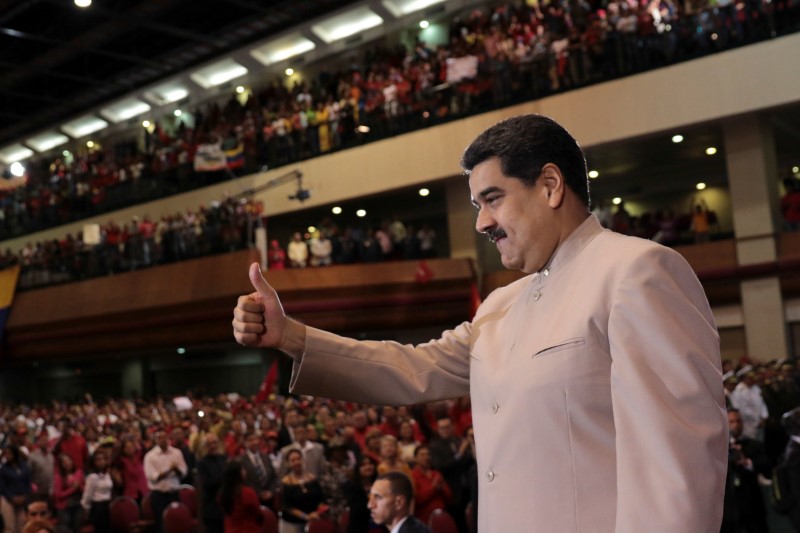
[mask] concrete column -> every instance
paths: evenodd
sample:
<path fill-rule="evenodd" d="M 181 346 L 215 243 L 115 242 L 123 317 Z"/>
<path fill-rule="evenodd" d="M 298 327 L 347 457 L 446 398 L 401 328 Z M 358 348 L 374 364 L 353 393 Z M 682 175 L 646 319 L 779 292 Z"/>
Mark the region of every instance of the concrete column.
<path fill-rule="evenodd" d="M 733 222 L 737 245 L 737 257 L 739 265 L 748 265 L 775 261 L 777 257 L 775 233 L 780 226 L 780 213 L 778 207 L 778 185 L 776 157 L 772 128 L 765 116 L 755 113 L 728 119 L 723 122 L 725 153 L 733 215 Z M 778 278 L 773 276 L 740 282 L 748 356 L 755 360 L 770 360 L 788 356 L 788 343 L 782 295 Z"/>
<path fill-rule="evenodd" d="M 122 366 L 121 383 L 121 388 L 123 397 L 130 398 L 136 395 L 140 397 L 145 394 L 144 385 L 144 366 L 141 359 L 130 359 L 125 361 Z"/>

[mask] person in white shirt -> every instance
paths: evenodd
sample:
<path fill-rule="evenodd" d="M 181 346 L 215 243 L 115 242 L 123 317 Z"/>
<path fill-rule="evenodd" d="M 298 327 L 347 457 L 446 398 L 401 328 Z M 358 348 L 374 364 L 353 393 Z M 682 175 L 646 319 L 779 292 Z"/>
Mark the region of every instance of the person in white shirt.
<path fill-rule="evenodd" d="M 392 533 L 430 533 L 429 529 L 412 515 L 410 511 L 411 505 L 414 500 L 412 482 L 405 474 L 398 472 L 388 472 L 379 476 L 373 484 L 369 496 L 368 506 L 372 519 L 376 524 L 383 525 Z"/>
<path fill-rule="evenodd" d="M 742 380 L 736 387 L 729 397 L 732 404 L 740 413 L 743 427 L 742 434 L 747 437 L 763 442 L 764 438 L 763 431 L 764 424 L 769 415 L 767 406 L 762 396 L 761 388 L 755 383 L 755 375 L 751 369 L 745 368 L 744 372 L 740 371 L 742 375 Z"/>
<path fill-rule="evenodd" d="M 108 531 L 110 527 L 109 507 L 112 495 L 113 481 L 108 471 L 109 463 L 105 450 L 99 449 L 94 454 L 91 462 L 93 471 L 86 478 L 84 490 L 81 500 L 81 505 L 85 511 L 91 524 L 96 532 Z"/>
<path fill-rule="evenodd" d="M 171 502 L 178 501 L 178 490 L 180 486 L 180 479 L 186 475 L 188 469 L 181 451 L 170 445 L 168 436 L 164 430 L 158 430 L 155 435 L 157 445 L 150 450 L 144 457 L 144 470 L 151 493 L 151 503 L 154 519 L 154 529 L 155 533 L 161 533 L 161 521 L 163 512 Z"/>
<path fill-rule="evenodd" d="M 287 252 L 290 263 L 293 268 L 303 268 L 307 266 L 308 252 L 308 246 L 302 239 L 302 235 L 298 232 L 294 232 L 293 239 L 289 244 L 287 248 Z"/>

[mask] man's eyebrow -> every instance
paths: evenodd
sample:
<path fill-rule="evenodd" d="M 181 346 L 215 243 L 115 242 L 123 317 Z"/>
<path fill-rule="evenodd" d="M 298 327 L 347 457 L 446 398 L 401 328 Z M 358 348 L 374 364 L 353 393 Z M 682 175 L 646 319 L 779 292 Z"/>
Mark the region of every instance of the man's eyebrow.
<path fill-rule="evenodd" d="M 478 197 L 483 201 L 488 195 L 499 192 L 503 192 L 502 188 L 495 186 L 490 186 L 478 193 Z M 471 203 L 476 207 L 478 207 L 478 203 L 474 197 L 471 197 Z"/>

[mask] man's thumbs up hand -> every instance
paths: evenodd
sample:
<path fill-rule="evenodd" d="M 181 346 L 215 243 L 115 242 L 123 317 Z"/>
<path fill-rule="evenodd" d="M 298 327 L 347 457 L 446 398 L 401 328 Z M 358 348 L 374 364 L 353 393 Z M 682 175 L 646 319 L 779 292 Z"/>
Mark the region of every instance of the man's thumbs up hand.
<path fill-rule="evenodd" d="M 234 310 L 233 328 L 236 341 L 244 346 L 257 347 L 269 347 L 280 348 L 287 322 L 287 318 L 276 292 L 263 277 L 258 263 L 252 263 L 249 270 L 249 278 L 256 292 L 240 297 Z"/>

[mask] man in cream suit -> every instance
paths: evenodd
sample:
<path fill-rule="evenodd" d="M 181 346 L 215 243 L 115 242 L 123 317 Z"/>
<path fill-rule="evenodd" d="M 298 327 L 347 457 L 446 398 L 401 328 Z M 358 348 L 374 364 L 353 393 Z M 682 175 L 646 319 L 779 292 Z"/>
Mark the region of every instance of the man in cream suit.
<path fill-rule="evenodd" d="M 371 403 L 411 404 L 471 394 L 479 478 L 479 529 L 481 533 L 524 532 L 709 533 L 719 531 L 727 456 L 727 428 L 722 389 L 718 337 L 709 305 L 694 273 L 680 254 L 654 243 L 605 231 L 589 210 L 589 194 L 584 155 L 575 140 L 558 124 L 543 116 L 527 115 L 504 120 L 481 134 L 462 156 L 473 202 L 478 211 L 476 229 L 495 242 L 504 265 L 530 275 L 490 294 L 473 319 L 443 333 L 441 338 L 415 347 L 389 342 L 359 342 L 308 327 L 286 317 L 277 295 L 254 264 L 249 271 L 254 293 L 240 297 L 232 321 L 237 342 L 248 346 L 277 347 L 294 359 L 293 392 Z"/>

